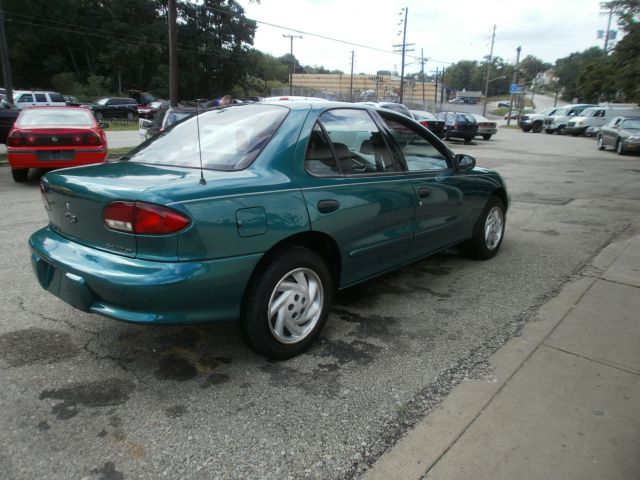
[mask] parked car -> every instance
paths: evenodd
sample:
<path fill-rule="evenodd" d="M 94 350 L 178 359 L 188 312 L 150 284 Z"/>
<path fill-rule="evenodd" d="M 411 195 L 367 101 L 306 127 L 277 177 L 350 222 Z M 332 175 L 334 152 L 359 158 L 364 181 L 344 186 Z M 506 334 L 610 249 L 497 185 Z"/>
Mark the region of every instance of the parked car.
<path fill-rule="evenodd" d="M 440 112 L 436 115 L 439 119 L 444 121 L 445 134 L 444 139 L 447 140 L 451 138 L 462 138 L 467 143 L 471 142 L 474 137 L 478 135 L 478 124 L 474 116 L 468 113 L 460 112 Z"/>
<path fill-rule="evenodd" d="M 11 168 L 14 181 L 21 182 L 27 180 L 29 168 L 40 168 L 49 169 L 105 162 L 108 154 L 107 140 L 102 128 L 108 125 L 99 125 L 89 110 L 76 107 L 33 107 L 22 110 L 8 136 L 7 143 L 8 158 Z"/>
<path fill-rule="evenodd" d="M 570 104 L 556 111 L 553 115 L 549 115 L 544 121 L 544 126 L 546 134 L 552 134 L 556 132 L 562 136 L 565 132 L 566 126 L 572 117 L 576 117 L 585 109 L 595 105 L 589 104 Z"/>
<path fill-rule="evenodd" d="M 21 110 L 11 105 L 5 98 L 1 98 L 0 101 L 0 143 L 5 143 L 9 132 L 13 126 L 16 120 L 19 115 Z"/>
<path fill-rule="evenodd" d="M 138 117 L 138 105 L 135 99 L 122 97 L 104 97 L 93 102 L 90 107 L 97 119 L 100 120 L 104 118 L 114 118 L 118 117 L 132 120 Z"/>
<path fill-rule="evenodd" d="M 476 120 L 478 124 L 478 130 L 477 135 L 482 137 L 485 140 L 490 140 L 491 137 L 497 133 L 497 123 L 493 122 L 482 116 L 477 114 L 471 114 Z"/>
<path fill-rule="evenodd" d="M 129 90 L 128 95 L 129 93 L 129 98 L 134 98 L 138 106 L 144 106 L 149 104 L 159 99 L 155 95 L 149 92 L 145 92 L 140 90 Z"/>
<path fill-rule="evenodd" d="M 627 117 L 622 116 L 614 118 L 606 125 L 601 128 L 597 136 L 597 149 L 604 150 L 609 146 L 614 147 L 616 151 L 619 155 L 623 155 L 629 152 L 636 152 L 640 151 L 640 116 Z"/>
<path fill-rule="evenodd" d="M 454 98 L 449 100 L 448 103 L 455 104 L 462 104 L 467 103 L 461 98 Z"/>
<path fill-rule="evenodd" d="M 297 355 L 310 346 L 326 322 L 335 292 L 457 244 L 477 258 L 488 259 L 496 255 L 502 242 L 509 199 L 504 181 L 495 171 L 476 167 L 474 157 L 454 153 L 432 133 L 408 117 L 383 108 L 333 102 L 291 102 L 259 103 L 209 110 L 177 124 L 137 148 L 119 162 L 50 172 L 42 179 L 41 190 L 50 224 L 31 235 L 32 264 L 41 286 L 78 309 L 129 322 L 147 324 L 180 324 L 238 319 L 247 344 L 267 358 L 282 359 Z M 401 146 L 395 140 L 396 131 L 411 130 L 417 141 Z"/>
<path fill-rule="evenodd" d="M 377 102 L 370 101 L 366 102 L 358 102 L 358 104 L 362 104 L 372 106 L 379 108 L 383 108 L 397 112 L 402 114 L 410 118 L 414 118 L 409 109 L 403 104 L 398 103 L 394 102 Z"/>
<path fill-rule="evenodd" d="M 508 108 L 511 106 L 511 102 L 509 100 L 505 101 L 504 100 L 498 102 L 498 108 Z"/>
<path fill-rule="evenodd" d="M 155 135 L 167 129 L 174 124 L 191 116 L 197 113 L 198 110 L 194 107 L 172 107 L 158 110 L 152 120 L 146 119 L 139 119 L 139 133 L 142 140 L 145 141 Z"/>
<path fill-rule="evenodd" d="M 56 92 L 40 91 L 30 91 L 18 90 L 13 92 L 13 97 L 15 106 L 20 109 L 33 106 L 65 106 L 66 104 L 64 97 L 60 94 Z"/>
<path fill-rule="evenodd" d="M 75 97 L 70 95 L 63 95 L 64 100 L 66 105 L 69 106 L 80 106 L 81 102 Z"/>
<path fill-rule="evenodd" d="M 601 105 L 584 109 L 581 113 L 568 121 L 565 132 L 574 136 L 587 135 L 587 129 L 590 127 L 600 127 L 606 124 L 613 118 L 619 116 L 636 116 L 640 115 L 640 110 L 637 105 L 631 104 L 612 104 L 610 105 Z"/>
<path fill-rule="evenodd" d="M 545 119 L 552 115 L 562 107 L 551 107 L 538 112 L 525 113 L 518 118 L 518 124 L 523 132 L 533 131 L 534 133 L 538 133 L 542 131 L 544 127 L 544 123 Z"/>
<path fill-rule="evenodd" d="M 410 110 L 413 117 L 417 122 L 424 126 L 435 134 L 439 138 L 443 139 L 445 134 L 444 125 L 444 121 L 439 119 L 433 114 L 429 112 L 421 110 Z"/>
<path fill-rule="evenodd" d="M 166 100 L 156 100 L 144 106 L 138 106 L 137 110 L 139 118 L 144 119 L 153 119 L 155 115 L 159 110 L 163 109 L 165 110 L 170 107 L 170 102 Z"/>

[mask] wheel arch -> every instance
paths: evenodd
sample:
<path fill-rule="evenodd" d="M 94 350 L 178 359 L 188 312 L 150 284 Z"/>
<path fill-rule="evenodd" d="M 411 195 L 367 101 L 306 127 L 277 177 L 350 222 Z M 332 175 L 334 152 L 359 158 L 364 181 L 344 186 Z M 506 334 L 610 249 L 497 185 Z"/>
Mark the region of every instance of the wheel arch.
<path fill-rule="evenodd" d="M 336 241 L 331 237 L 325 233 L 314 231 L 306 231 L 286 238 L 273 245 L 270 249 L 266 251 L 254 269 L 252 277 L 266 264 L 275 256 L 283 254 L 290 248 L 296 246 L 304 247 L 312 251 L 321 257 L 329 270 L 335 291 L 339 287 L 342 267 L 340 250 Z"/>
<path fill-rule="evenodd" d="M 508 211 L 509 205 L 509 199 L 506 191 L 503 187 L 499 187 L 492 193 L 501 200 L 505 208 L 505 213 L 507 209 Z"/>

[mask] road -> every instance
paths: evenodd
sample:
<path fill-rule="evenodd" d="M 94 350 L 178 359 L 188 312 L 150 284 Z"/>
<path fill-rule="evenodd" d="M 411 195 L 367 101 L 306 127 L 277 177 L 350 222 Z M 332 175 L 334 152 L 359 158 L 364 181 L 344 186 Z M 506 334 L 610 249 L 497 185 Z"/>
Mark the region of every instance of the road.
<path fill-rule="evenodd" d="M 4 207 L 0 235 L 5 252 L 0 259 L 0 379 L 0 465 L 5 479 L 118 479 L 311 478 L 334 479 L 357 478 L 374 460 L 446 396 L 453 386 L 470 378 L 492 379 L 486 358 L 529 323 L 538 319 L 537 308 L 552 296 L 604 246 L 627 228 L 640 209 L 640 157 L 598 151 L 592 139 L 543 135 L 503 129 L 489 142 L 451 143 L 453 151 L 474 155 L 480 165 L 497 168 L 507 180 L 512 200 L 503 249 L 492 261 L 476 262 L 449 251 L 340 293 L 319 343 L 306 354 L 286 362 L 270 363 L 245 348 L 234 324 L 175 327 L 135 326 L 79 312 L 40 289 L 30 268 L 27 237 L 47 222 L 37 183 L 13 184 L 8 168 L 0 168 L 0 199 Z"/>

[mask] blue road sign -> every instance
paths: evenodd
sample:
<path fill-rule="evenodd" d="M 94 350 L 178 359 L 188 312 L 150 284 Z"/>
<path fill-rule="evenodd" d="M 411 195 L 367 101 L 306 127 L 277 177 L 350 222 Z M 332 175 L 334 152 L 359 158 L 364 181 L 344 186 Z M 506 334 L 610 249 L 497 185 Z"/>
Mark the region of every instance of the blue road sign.
<path fill-rule="evenodd" d="M 515 84 L 511 84 L 510 89 L 510 93 L 513 94 L 522 93 L 525 91 L 525 87 L 522 85 Z"/>

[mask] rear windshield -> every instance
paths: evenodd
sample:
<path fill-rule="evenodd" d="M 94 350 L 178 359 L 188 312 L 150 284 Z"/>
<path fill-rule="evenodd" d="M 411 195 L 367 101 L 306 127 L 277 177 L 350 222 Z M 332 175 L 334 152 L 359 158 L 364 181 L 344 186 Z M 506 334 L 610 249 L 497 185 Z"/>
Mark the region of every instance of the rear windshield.
<path fill-rule="evenodd" d="M 227 171 L 245 169 L 257 156 L 273 135 L 288 113 L 289 109 L 278 105 L 253 104 L 206 111 L 182 122 L 177 123 L 171 128 L 146 142 L 124 159 L 135 162 L 199 168 L 202 157 L 202 168 Z"/>
<path fill-rule="evenodd" d="M 475 118 L 470 114 L 458 114 L 455 120 L 459 123 L 477 123 Z"/>
<path fill-rule="evenodd" d="M 94 127 L 94 117 L 87 109 L 81 108 L 53 108 L 39 107 L 37 108 L 23 110 L 18 120 L 18 124 L 23 127 L 49 127 L 53 126 L 58 127 Z"/>

